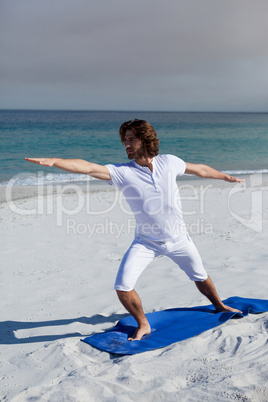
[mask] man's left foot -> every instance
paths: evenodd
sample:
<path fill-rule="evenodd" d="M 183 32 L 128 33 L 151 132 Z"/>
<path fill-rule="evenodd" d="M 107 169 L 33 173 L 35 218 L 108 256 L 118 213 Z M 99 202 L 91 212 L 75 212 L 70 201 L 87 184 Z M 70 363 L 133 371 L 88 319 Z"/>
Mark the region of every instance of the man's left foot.
<path fill-rule="evenodd" d="M 216 308 L 216 312 L 218 313 L 219 312 L 232 312 L 239 313 L 243 314 L 243 312 L 239 310 L 226 305 L 221 306 L 223 307 Z"/>

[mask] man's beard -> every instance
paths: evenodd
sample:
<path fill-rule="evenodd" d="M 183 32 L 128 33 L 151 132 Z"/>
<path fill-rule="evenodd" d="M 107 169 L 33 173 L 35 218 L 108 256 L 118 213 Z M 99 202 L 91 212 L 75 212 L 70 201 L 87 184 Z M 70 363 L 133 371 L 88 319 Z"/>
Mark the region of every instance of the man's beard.
<path fill-rule="evenodd" d="M 146 155 L 145 149 L 142 147 L 139 148 L 132 153 L 129 153 L 128 156 L 129 159 L 140 159 Z"/>

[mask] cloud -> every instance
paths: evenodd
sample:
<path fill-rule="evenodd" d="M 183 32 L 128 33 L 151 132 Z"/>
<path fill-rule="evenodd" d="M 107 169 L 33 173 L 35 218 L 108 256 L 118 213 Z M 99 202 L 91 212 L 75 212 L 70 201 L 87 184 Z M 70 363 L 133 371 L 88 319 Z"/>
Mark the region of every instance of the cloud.
<path fill-rule="evenodd" d="M 268 101 L 263 89 L 267 83 L 268 58 L 266 45 L 268 30 L 266 18 L 268 9 L 267 0 L 250 1 L 246 0 L 143 0 L 110 0 L 76 0 L 78 1 L 62 0 L 44 2 L 40 0 L 4 0 L 1 4 L 1 60 L 2 92 L 1 107 L 22 107 L 27 98 L 27 107 L 59 108 L 86 108 L 117 109 L 133 108 L 137 109 L 178 110 L 207 110 L 216 107 L 227 110 L 231 107 L 237 110 L 257 108 L 267 111 Z"/>

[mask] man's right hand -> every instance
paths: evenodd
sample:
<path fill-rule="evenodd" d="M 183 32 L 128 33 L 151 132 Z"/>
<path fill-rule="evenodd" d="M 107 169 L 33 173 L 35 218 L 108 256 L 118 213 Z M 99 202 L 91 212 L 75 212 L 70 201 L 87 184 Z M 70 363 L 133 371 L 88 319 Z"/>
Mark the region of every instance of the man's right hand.
<path fill-rule="evenodd" d="M 49 167 L 51 167 L 53 166 L 55 162 L 55 158 L 24 158 L 25 160 L 26 161 Z"/>

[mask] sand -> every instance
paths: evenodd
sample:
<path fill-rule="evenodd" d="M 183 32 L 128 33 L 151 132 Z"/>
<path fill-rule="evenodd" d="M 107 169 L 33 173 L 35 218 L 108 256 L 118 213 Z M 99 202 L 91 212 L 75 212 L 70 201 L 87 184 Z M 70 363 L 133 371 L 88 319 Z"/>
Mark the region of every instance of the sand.
<path fill-rule="evenodd" d="M 1 305 L 0 354 L 0 400 L 7 401 L 138 401 L 268 401 L 268 349 L 267 345 L 268 313 L 248 316 L 242 319 L 229 321 L 223 325 L 198 336 L 155 351 L 132 356 L 114 356 L 91 347 L 81 341 L 85 336 L 108 329 L 127 314 L 119 302 L 113 288 L 114 279 L 122 257 L 133 239 L 134 229 L 133 217 L 121 196 L 107 184 L 94 184 L 74 187 L 34 188 L 17 187 L 11 190 L 8 201 L 3 187 L 1 191 L 1 246 L 0 301 Z M 180 183 L 184 215 L 191 235 L 201 254 L 205 267 L 215 284 L 222 299 L 234 296 L 268 299 L 267 241 L 268 237 L 268 181 L 265 175 L 247 176 L 245 185 L 233 184 L 210 180 L 185 180 Z M 159 257 L 147 268 L 135 288 L 141 297 L 146 312 L 176 307 L 210 304 L 197 290 L 193 283 L 167 257 Z"/>

